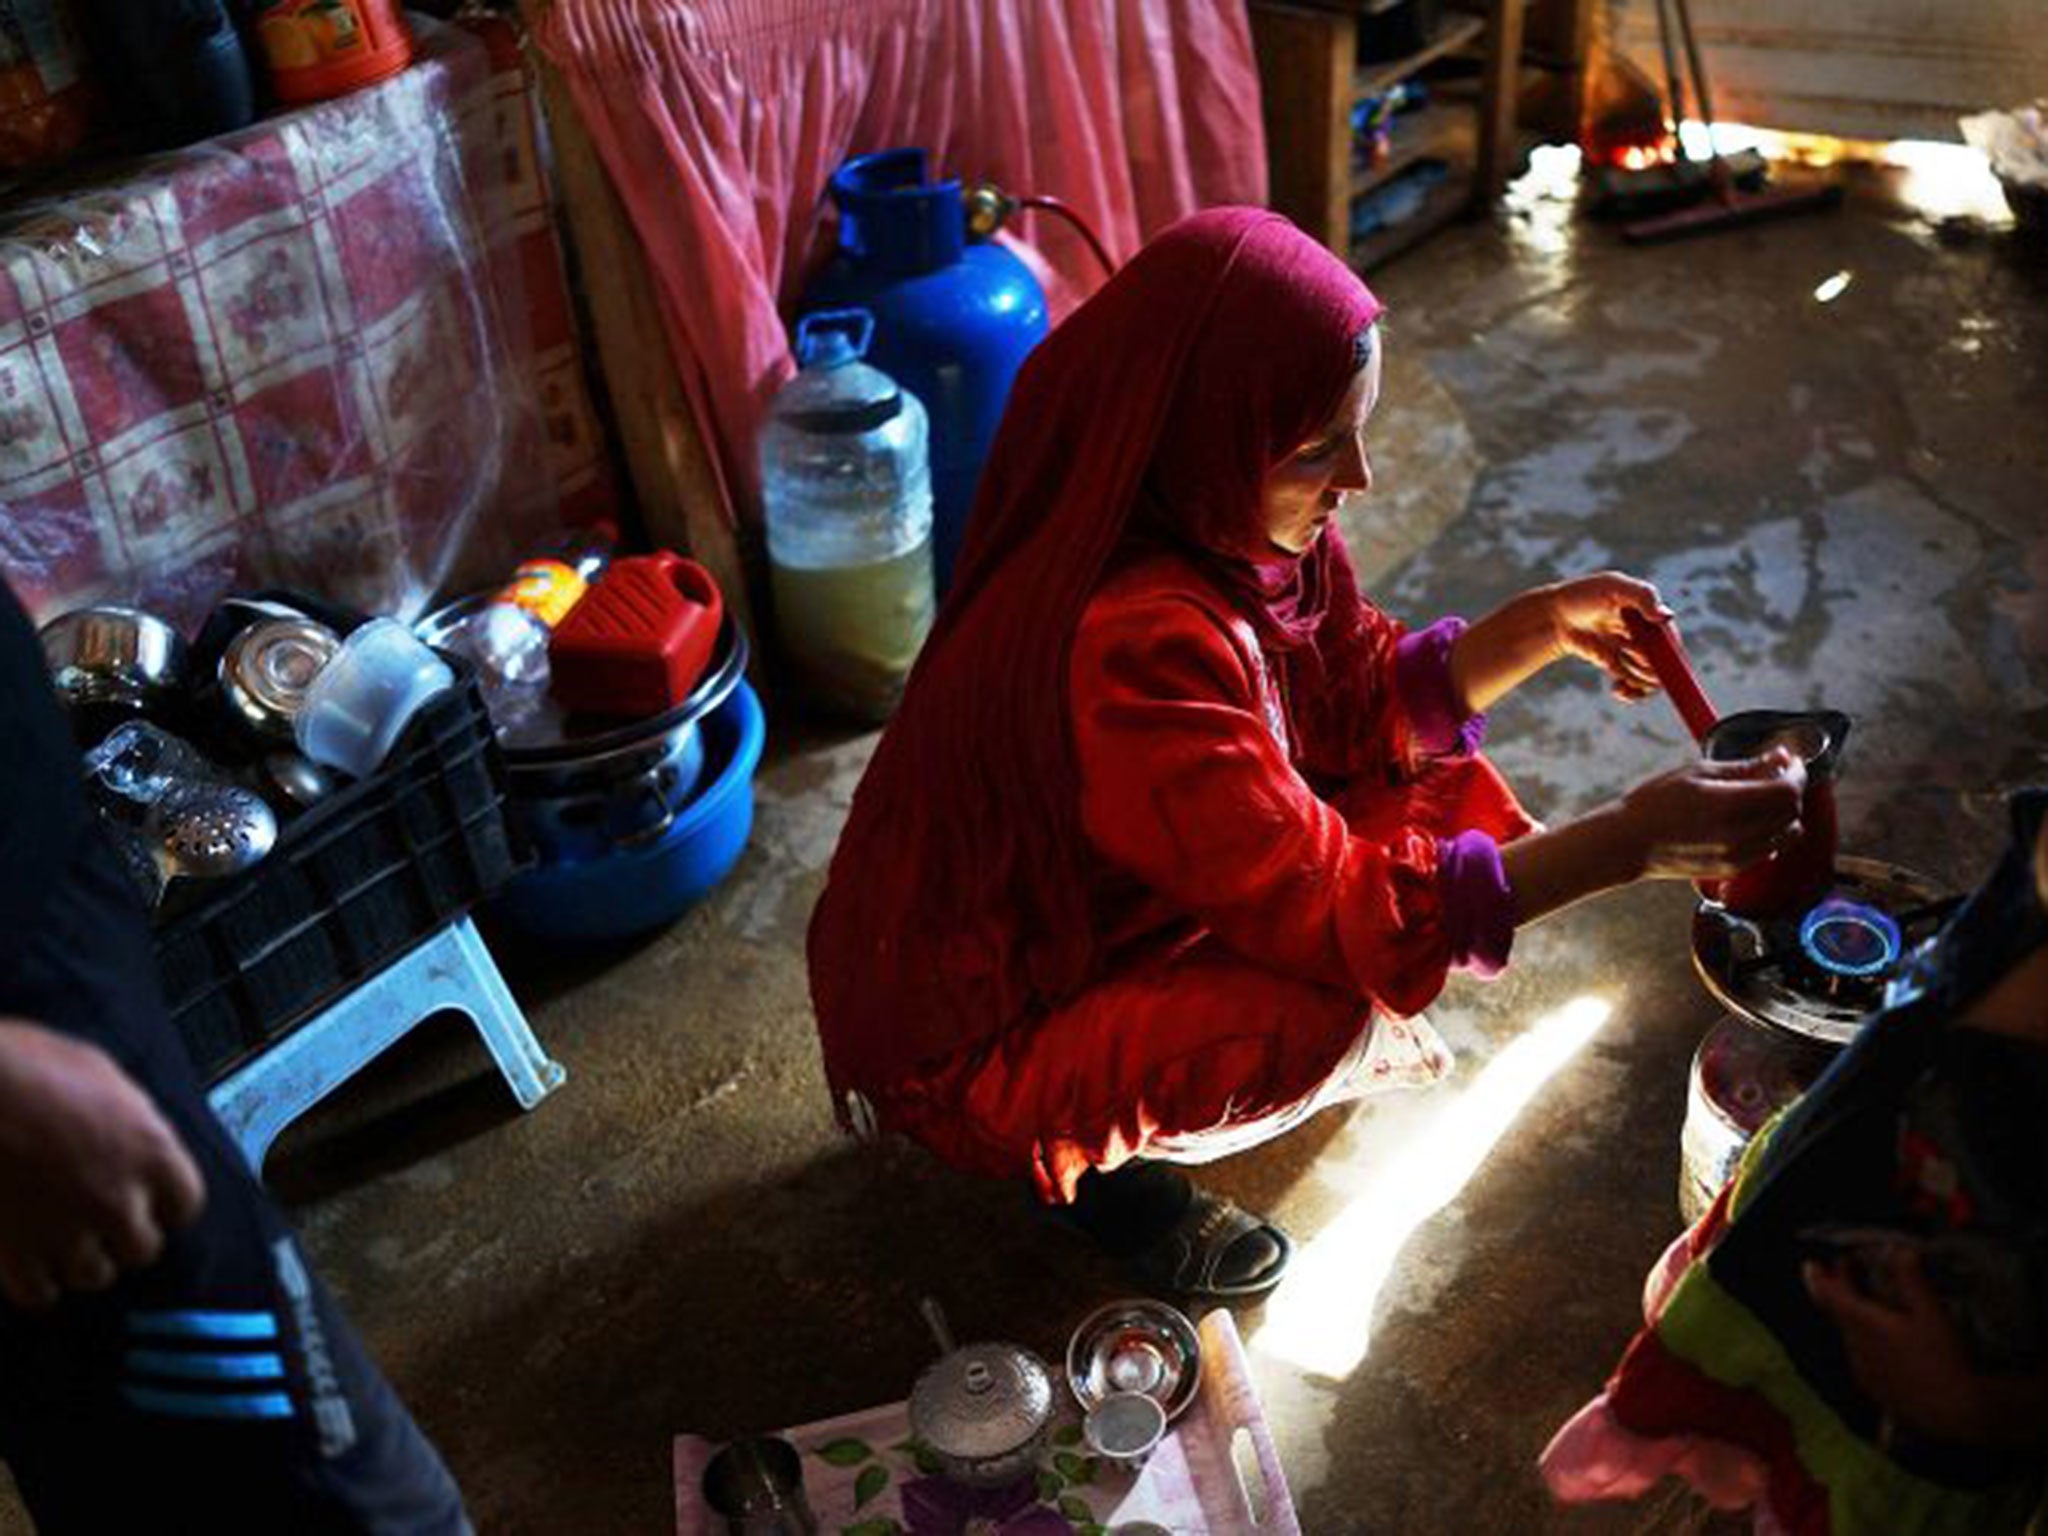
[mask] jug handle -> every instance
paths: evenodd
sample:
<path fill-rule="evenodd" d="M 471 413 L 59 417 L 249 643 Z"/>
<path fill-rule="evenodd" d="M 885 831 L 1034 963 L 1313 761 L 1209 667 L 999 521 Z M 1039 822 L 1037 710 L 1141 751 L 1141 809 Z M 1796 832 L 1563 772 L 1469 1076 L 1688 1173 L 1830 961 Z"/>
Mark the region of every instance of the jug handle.
<path fill-rule="evenodd" d="M 854 358 L 864 357 L 872 339 L 875 321 L 872 313 L 865 308 L 851 307 L 840 309 L 814 311 L 799 320 L 796 327 L 794 352 L 800 366 L 806 365 L 810 358 L 813 332 L 841 331 L 849 334 Z"/>

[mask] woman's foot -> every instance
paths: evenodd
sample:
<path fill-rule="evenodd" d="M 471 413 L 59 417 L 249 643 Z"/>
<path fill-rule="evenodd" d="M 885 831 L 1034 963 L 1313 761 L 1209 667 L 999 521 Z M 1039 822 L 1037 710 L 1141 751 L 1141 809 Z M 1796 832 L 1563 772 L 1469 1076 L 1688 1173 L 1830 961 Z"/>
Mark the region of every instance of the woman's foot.
<path fill-rule="evenodd" d="M 1130 1265 L 1147 1285 L 1160 1290 L 1237 1299 L 1263 1294 L 1278 1283 L 1293 1249 L 1290 1239 L 1276 1226 L 1197 1186 L 1177 1169 L 1163 1163 L 1137 1162 L 1106 1175 L 1091 1171 L 1082 1178 L 1073 1205 L 1059 1209 L 1060 1216 L 1092 1237 L 1107 1252 Z"/>

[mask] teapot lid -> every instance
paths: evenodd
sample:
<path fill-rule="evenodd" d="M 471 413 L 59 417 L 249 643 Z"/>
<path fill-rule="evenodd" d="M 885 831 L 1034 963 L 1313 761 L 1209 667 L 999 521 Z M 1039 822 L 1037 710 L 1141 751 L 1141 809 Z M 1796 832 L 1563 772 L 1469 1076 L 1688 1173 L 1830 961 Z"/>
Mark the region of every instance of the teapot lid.
<path fill-rule="evenodd" d="M 910 1420 L 917 1437 L 940 1456 L 979 1461 L 1004 1456 L 1022 1447 L 1048 1423 L 1054 1406 L 1051 1374 L 1039 1357 L 1018 1345 L 992 1342 L 966 1345 L 941 1357 L 920 1375 L 910 1399 Z"/>

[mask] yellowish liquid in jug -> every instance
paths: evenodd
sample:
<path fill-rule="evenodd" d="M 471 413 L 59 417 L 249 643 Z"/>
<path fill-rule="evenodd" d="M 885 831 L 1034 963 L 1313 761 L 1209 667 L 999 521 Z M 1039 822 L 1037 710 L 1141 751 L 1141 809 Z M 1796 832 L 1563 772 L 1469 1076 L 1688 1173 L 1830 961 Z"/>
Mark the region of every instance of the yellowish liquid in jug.
<path fill-rule="evenodd" d="M 928 538 L 904 553 L 879 562 L 854 566 L 815 568 L 774 563 L 771 567 L 778 634 L 809 695 L 823 707 L 874 723 L 886 719 L 899 702 L 907 677 L 931 626 L 934 612 L 932 556 Z"/>

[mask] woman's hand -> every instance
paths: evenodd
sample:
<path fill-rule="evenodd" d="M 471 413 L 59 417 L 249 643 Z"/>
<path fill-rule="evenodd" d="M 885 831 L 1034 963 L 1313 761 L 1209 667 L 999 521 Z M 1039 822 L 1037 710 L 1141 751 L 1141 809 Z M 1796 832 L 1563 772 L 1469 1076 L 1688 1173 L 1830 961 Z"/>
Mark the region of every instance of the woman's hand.
<path fill-rule="evenodd" d="M 63 1292 L 104 1290 L 124 1271 L 149 1263 L 162 1250 L 167 1230 L 194 1220 L 204 1203 L 202 1177 L 182 1143 L 149 1098 L 102 1050 L 27 1021 L 0 1018 L 0 1295 L 24 1309 L 53 1304 Z"/>
<path fill-rule="evenodd" d="M 1892 1300 L 1882 1301 L 1860 1290 L 1844 1264 L 1807 1263 L 1802 1274 L 1810 1297 L 1835 1322 L 1857 1384 L 1890 1419 L 1921 1436 L 1958 1445 L 2038 1444 L 2048 1432 L 2048 1377 L 1987 1375 L 1974 1367 L 1916 1252 L 1900 1244 L 1872 1249 L 1860 1261 L 1880 1272 L 1877 1289 Z"/>
<path fill-rule="evenodd" d="M 1695 762 L 1644 782 L 1620 800 L 1574 821 L 1514 841 L 1500 850 L 1519 924 L 1530 922 L 1597 892 L 1644 878 L 1684 878 L 1728 876 L 1760 860 L 1796 833 L 1805 779 L 1804 763 L 1782 747 L 1763 758 L 1727 763 Z"/>
<path fill-rule="evenodd" d="M 1624 795 L 1618 810 L 1639 856 L 1638 878 L 1711 878 L 1731 876 L 1755 864 L 1797 835 L 1806 779 L 1805 766 L 1795 752 L 1781 746 L 1760 758 L 1726 762 L 1697 761 L 1646 781 Z"/>
<path fill-rule="evenodd" d="M 1480 712 L 1548 665 L 1569 656 L 1589 661 L 1607 673 L 1614 693 L 1627 700 L 1639 700 L 1657 692 L 1657 681 L 1648 659 L 1630 640 L 1622 613 L 1631 606 L 1656 619 L 1669 613 L 1651 585 L 1615 571 L 1528 590 L 1469 627 L 1451 653 L 1452 684 L 1468 709 Z"/>
<path fill-rule="evenodd" d="M 1650 660 L 1630 638 L 1622 613 L 1632 607 L 1653 620 L 1671 616 L 1652 585 L 1621 573 L 1609 571 L 1561 583 L 1547 589 L 1550 615 L 1554 627 L 1556 654 L 1578 658 L 1599 667 L 1609 676 L 1611 692 L 1625 701 L 1636 702 L 1654 695 L 1660 688 Z"/>

